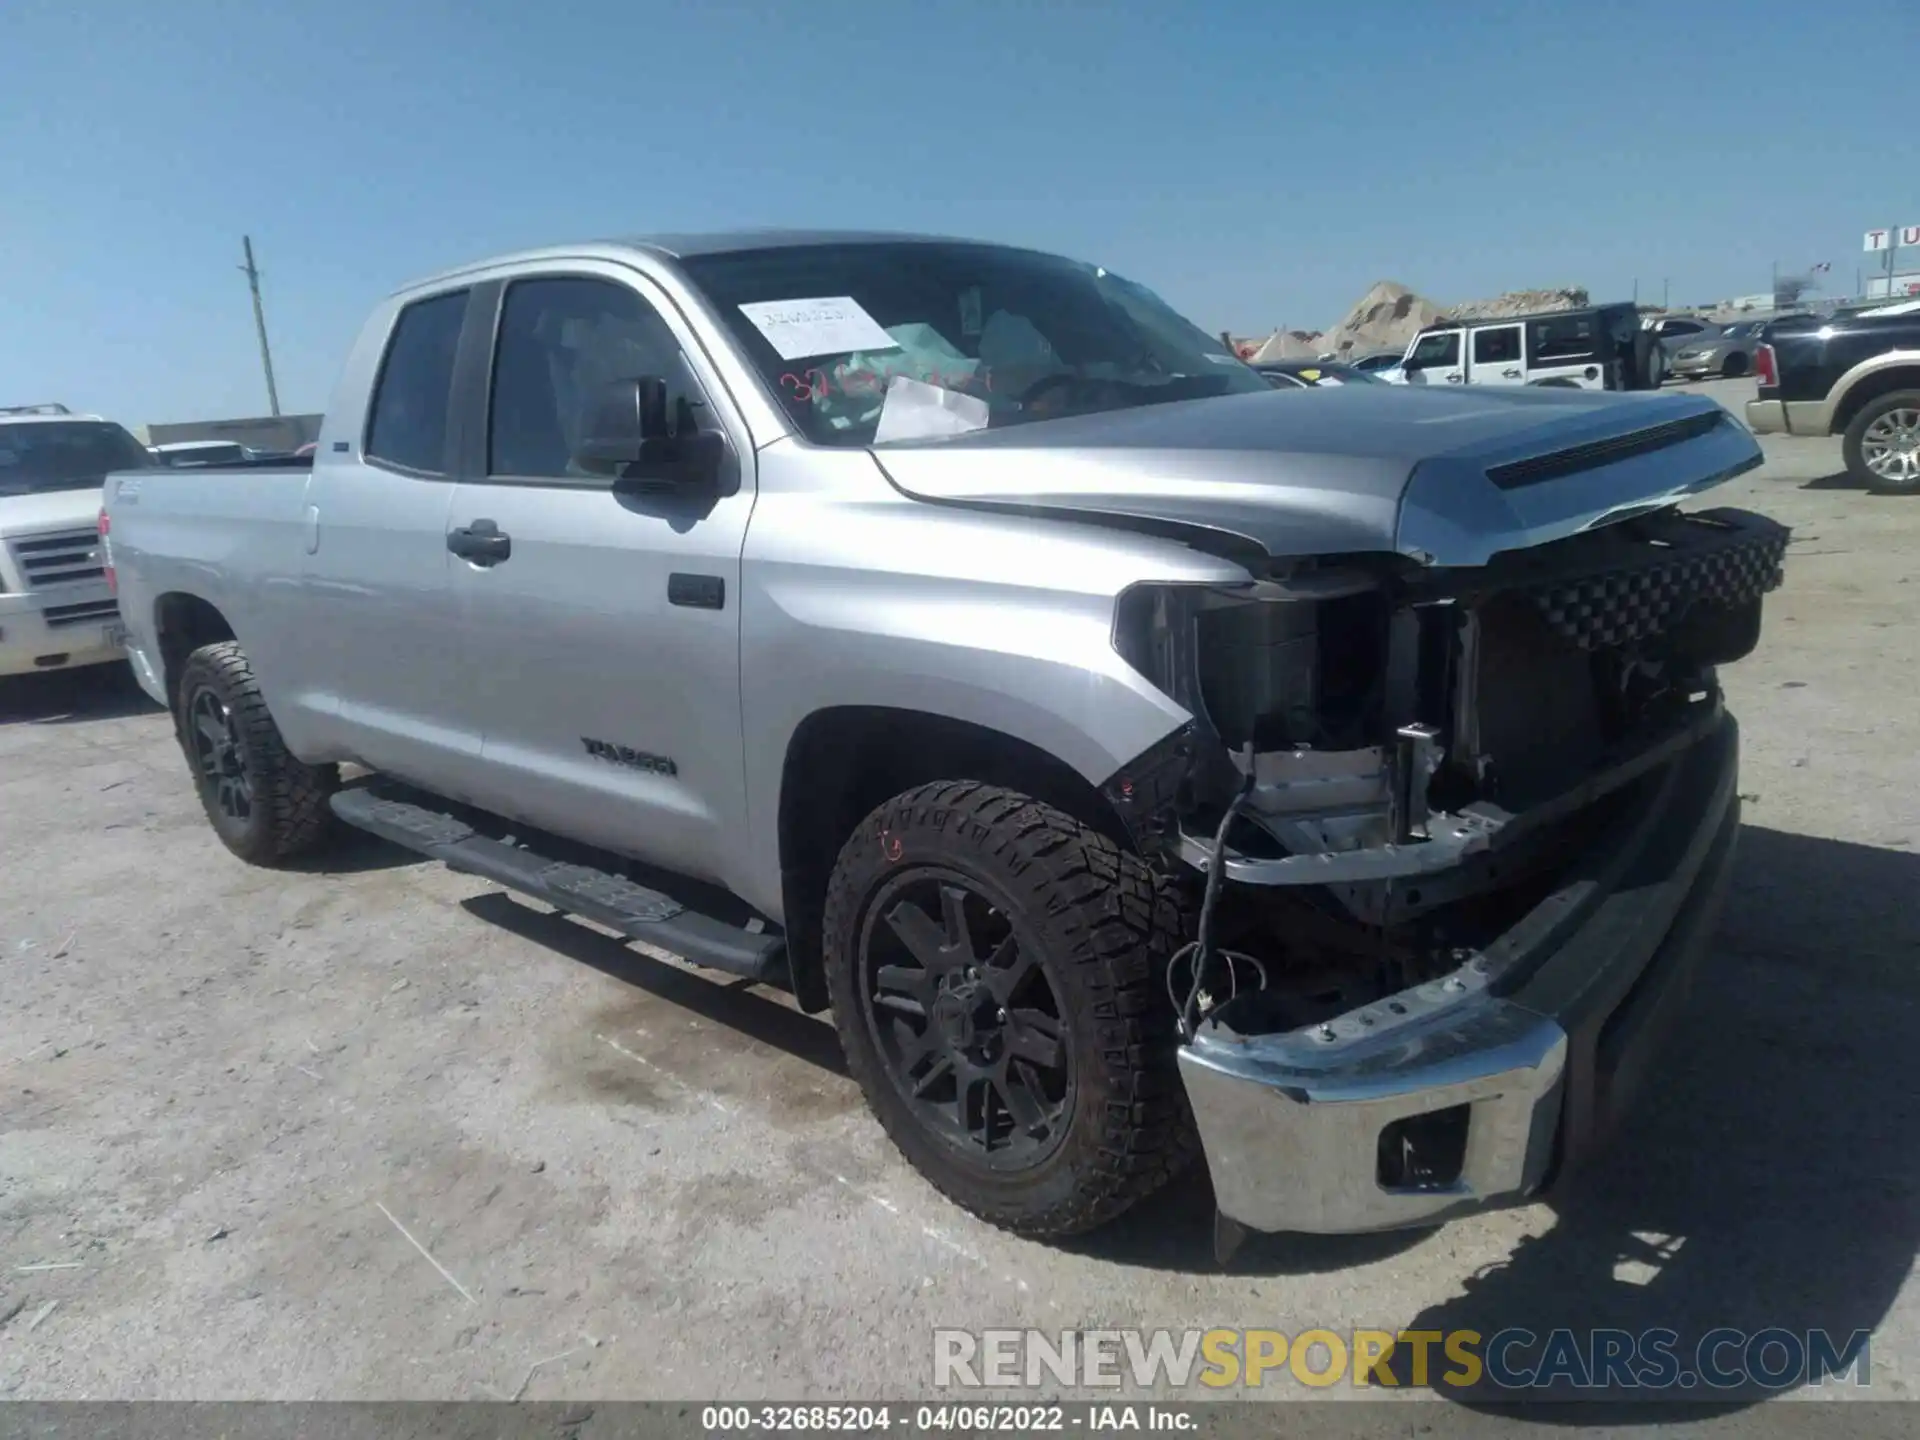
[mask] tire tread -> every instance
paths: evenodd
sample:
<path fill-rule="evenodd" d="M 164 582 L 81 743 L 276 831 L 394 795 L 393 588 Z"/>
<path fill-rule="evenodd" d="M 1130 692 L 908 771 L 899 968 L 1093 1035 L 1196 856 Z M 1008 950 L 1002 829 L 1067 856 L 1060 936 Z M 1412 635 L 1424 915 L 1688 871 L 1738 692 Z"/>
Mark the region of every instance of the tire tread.
<path fill-rule="evenodd" d="M 887 832 L 927 831 L 996 863 L 1039 900 L 1051 933 L 1064 943 L 1061 1004 L 1074 1006 L 1078 1023 L 1092 1022 L 1107 1073 L 1093 1078 L 1110 1092 L 1092 1162 L 1077 1176 L 1069 1197 L 1045 1209 L 1022 1208 L 934 1180 L 959 1203 L 989 1222 L 1029 1237 L 1062 1237 L 1085 1232 L 1113 1219 L 1186 1169 L 1198 1153 L 1198 1141 L 1177 1067 L 1174 1016 L 1158 989 L 1158 978 L 1179 940 L 1179 911 L 1141 860 L 1061 811 L 1006 788 L 966 779 L 930 782 L 893 798 L 869 815 L 846 844 L 827 897 L 825 929 L 834 1014 L 852 1074 L 869 1096 L 891 1083 L 853 1029 L 865 1024 L 847 967 L 831 958 L 850 953 L 860 897 L 844 879 L 853 847 L 881 845 Z M 910 1162 L 915 1156 L 886 1107 L 872 1107 Z"/>

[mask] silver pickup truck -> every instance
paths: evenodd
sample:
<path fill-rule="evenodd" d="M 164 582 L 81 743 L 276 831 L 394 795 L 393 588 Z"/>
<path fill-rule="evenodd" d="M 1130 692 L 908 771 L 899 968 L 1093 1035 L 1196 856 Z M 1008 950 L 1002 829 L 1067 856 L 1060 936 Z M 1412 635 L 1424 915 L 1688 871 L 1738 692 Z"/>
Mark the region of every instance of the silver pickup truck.
<path fill-rule="evenodd" d="M 1788 534 L 1761 516 L 1678 504 L 1759 463 L 1754 440 L 1709 400 L 1674 396 L 1357 387 L 1280 392 L 1150 292 L 1099 267 L 1009 247 L 912 237 L 786 233 L 652 239 L 527 252 L 411 285 L 377 306 L 345 367 L 310 466 L 110 477 L 102 519 L 139 682 L 168 708 L 213 829 L 245 861 L 284 862 L 344 821 L 711 968 L 787 987 L 804 1010 L 832 1009 L 851 1073 L 903 1154 L 954 1201 L 1022 1234 L 1061 1236 L 1108 1221 L 1204 1153 L 1228 1244 L 1247 1229 L 1340 1232 L 1422 1224 L 1534 1194 L 1583 1161 L 1619 1111 L 1714 922 L 1737 826 L 1737 737 L 1714 674 L 1753 649 Z"/>

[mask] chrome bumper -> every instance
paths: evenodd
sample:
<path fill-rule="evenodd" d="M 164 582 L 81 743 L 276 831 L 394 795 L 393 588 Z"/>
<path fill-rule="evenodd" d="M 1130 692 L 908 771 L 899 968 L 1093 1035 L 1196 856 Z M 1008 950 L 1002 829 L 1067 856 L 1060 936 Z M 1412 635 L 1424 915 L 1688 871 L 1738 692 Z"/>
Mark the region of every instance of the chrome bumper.
<path fill-rule="evenodd" d="M 1830 433 L 1825 401 L 1784 401 L 1776 399 L 1756 399 L 1745 403 L 1745 418 L 1748 429 L 1756 434 L 1789 434 L 1805 436 L 1824 436 Z"/>
<path fill-rule="evenodd" d="M 1684 1001 L 1697 955 L 1718 913 L 1738 827 L 1737 728 L 1730 717 L 1647 782 L 1651 796 L 1564 883 L 1497 940 L 1448 976 L 1304 1030 L 1243 1036 L 1232 1028 L 1237 1001 L 1216 1010 L 1178 1057 L 1223 1216 L 1253 1230 L 1346 1233 L 1424 1225 L 1532 1196 L 1594 1151 L 1625 1107 L 1657 1034 Z M 1439 1152 L 1438 1166 L 1411 1180 L 1397 1153 L 1419 1143 Z"/>

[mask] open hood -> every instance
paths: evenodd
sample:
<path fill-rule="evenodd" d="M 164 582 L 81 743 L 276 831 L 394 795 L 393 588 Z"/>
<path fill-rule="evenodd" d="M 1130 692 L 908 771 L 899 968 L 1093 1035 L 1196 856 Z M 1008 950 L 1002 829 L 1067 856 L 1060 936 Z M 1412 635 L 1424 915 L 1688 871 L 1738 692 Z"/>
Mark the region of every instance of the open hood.
<path fill-rule="evenodd" d="M 1724 481 L 1761 462 L 1754 439 L 1713 401 L 1701 398 L 1541 388 L 1441 390 L 1406 387 L 1354 386 L 1264 393 L 1156 405 L 873 448 L 875 458 L 896 488 L 923 501 L 1067 518 L 1177 535 L 1202 549 L 1281 558 L 1386 551 L 1436 565 L 1479 565 L 1500 551 L 1531 546 L 1665 505 Z"/>

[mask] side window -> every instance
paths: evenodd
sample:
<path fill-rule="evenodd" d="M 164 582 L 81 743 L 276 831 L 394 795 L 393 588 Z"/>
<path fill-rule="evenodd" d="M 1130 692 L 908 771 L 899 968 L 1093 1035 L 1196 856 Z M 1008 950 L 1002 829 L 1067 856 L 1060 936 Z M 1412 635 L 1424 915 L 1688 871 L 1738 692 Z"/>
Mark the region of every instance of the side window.
<path fill-rule="evenodd" d="M 1460 336 L 1458 331 L 1429 334 L 1420 338 L 1406 363 L 1417 367 L 1450 366 L 1458 363 L 1460 352 L 1459 348 Z"/>
<path fill-rule="evenodd" d="M 1532 322 L 1530 326 L 1533 360 L 1538 363 L 1590 359 L 1596 354 L 1596 342 L 1597 317 L 1591 314 L 1571 314 L 1546 318 Z"/>
<path fill-rule="evenodd" d="M 507 289 L 495 350 L 489 429 L 488 474 L 537 478 L 596 479 L 571 460 L 593 397 L 608 383 L 648 376 L 667 380 L 669 419 L 690 412 L 701 429 L 713 427 L 712 413 L 666 322 L 639 294 L 622 285 L 600 279 L 564 277 L 518 281 Z"/>
<path fill-rule="evenodd" d="M 1517 362 L 1520 357 L 1520 329 L 1516 326 L 1474 331 L 1472 358 L 1475 365 L 1501 364 Z"/>
<path fill-rule="evenodd" d="M 468 297 L 464 290 L 413 303 L 402 310 L 390 340 L 373 396 L 365 449 L 368 457 L 413 470 L 444 474 L 452 371 Z"/>

